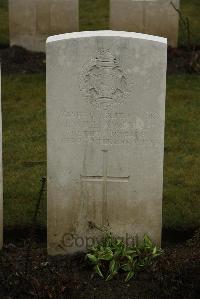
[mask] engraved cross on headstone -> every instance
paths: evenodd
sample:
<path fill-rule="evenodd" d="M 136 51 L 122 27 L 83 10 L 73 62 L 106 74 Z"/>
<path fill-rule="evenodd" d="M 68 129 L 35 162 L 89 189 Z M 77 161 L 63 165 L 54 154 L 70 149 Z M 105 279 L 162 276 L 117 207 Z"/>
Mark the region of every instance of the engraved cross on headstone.
<path fill-rule="evenodd" d="M 129 176 L 123 177 L 108 176 L 108 170 L 107 172 L 108 166 L 108 151 L 106 150 L 102 150 L 103 154 L 103 175 L 101 176 L 81 176 L 82 181 L 87 182 L 101 182 L 103 183 L 102 187 L 103 185 L 102 212 L 102 225 L 108 225 L 107 208 L 107 188 L 108 182 L 117 183 L 128 183 L 129 179 Z"/>

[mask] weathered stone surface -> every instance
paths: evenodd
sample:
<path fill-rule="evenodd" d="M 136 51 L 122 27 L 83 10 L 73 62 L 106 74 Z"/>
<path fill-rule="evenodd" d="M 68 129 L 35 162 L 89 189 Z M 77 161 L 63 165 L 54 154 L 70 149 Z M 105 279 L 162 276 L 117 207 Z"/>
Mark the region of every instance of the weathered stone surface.
<path fill-rule="evenodd" d="M 0 67 L 0 249 L 2 249 L 3 243 L 3 173 L 2 156 L 2 121 L 1 104 L 1 64 Z"/>
<path fill-rule="evenodd" d="M 106 227 L 114 233 L 122 237 L 149 234 L 155 242 L 160 243 L 161 237 L 164 134 L 165 102 L 165 92 L 167 49 L 166 39 L 141 34 L 110 31 L 98 31 L 67 34 L 48 38 L 47 43 L 47 133 L 48 163 L 48 252 L 53 255 L 73 252 L 83 250 L 87 245 L 87 237 L 98 238 L 102 233 L 100 229 Z"/>
<path fill-rule="evenodd" d="M 110 0 L 110 28 L 113 30 L 122 30 L 142 33 L 165 37 L 168 39 L 168 44 L 173 47 L 177 47 L 178 37 L 178 31 L 179 17 L 178 12 L 174 8 L 171 3 L 171 1 L 178 10 L 179 8 L 180 0 Z"/>
<path fill-rule="evenodd" d="M 68 32 L 73 32 L 79 30 L 79 0 L 9 0 L 9 10 L 10 42 L 11 46 L 16 45 L 21 46 L 29 50 L 36 51 L 45 51 L 45 43 L 48 36 Z"/>

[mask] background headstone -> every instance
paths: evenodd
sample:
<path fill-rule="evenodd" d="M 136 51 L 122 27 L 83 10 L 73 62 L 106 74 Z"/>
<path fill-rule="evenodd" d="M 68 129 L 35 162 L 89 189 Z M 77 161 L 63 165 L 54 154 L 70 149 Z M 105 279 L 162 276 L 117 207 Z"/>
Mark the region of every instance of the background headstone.
<path fill-rule="evenodd" d="M 21 46 L 29 50 L 36 51 L 45 51 L 45 44 L 47 36 L 68 32 L 73 32 L 79 30 L 79 0 L 9 0 L 9 16 L 10 38 L 10 45 L 16 45 Z"/>
<path fill-rule="evenodd" d="M 179 8 L 180 0 L 110 0 L 110 28 L 113 30 L 122 30 L 126 31 L 137 32 L 159 36 L 166 37 L 168 40 L 168 45 L 173 47 L 177 47 L 178 37 L 179 17 L 178 13 L 174 8 L 171 3 L 171 1 L 178 10 Z"/>
<path fill-rule="evenodd" d="M 89 238 L 97 238 L 102 234 L 101 229 L 106 227 L 114 233 L 124 238 L 137 235 L 142 238 L 146 232 L 158 245 L 161 239 L 164 136 L 167 48 L 166 39 L 141 34 L 109 31 L 98 31 L 67 34 L 48 38 L 47 43 L 47 104 L 48 200 L 48 252 L 53 255 L 61 253 L 70 253 L 84 249 Z"/>
<path fill-rule="evenodd" d="M 3 172 L 2 167 L 3 169 L 2 160 L 2 120 L 1 103 L 1 64 L 0 67 L 0 249 L 2 249 L 3 243 Z"/>

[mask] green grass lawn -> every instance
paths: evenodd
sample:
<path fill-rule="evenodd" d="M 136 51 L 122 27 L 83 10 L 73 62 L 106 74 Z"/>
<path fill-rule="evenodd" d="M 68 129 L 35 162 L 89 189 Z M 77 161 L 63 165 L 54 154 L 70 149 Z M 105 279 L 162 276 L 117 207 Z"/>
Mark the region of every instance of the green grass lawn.
<path fill-rule="evenodd" d="M 164 226 L 178 229 L 192 227 L 200 225 L 200 157 L 199 153 L 200 145 L 200 124 L 199 120 L 200 104 L 200 76 L 196 75 L 173 75 L 168 76 L 166 110 L 166 125 L 165 148 L 164 186 L 164 207 L 163 211 L 164 221 Z"/>
<path fill-rule="evenodd" d="M 109 0 L 80 0 L 80 30 L 90 30 L 109 29 Z M 192 44 L 196 44 L 200 45 L 200 19 L 199 15 L 200 11 L 200 0 L 181 0 L 181 12 L 183 16 L 188 18 L 189 20 L 191 35 L 191 40 Z M 8 28 L 8 6 L 7 4 L 8 0 L 0 0 L 0 46 L 5 45 L 9 43 Z M 179 35 L 179 45 L 186 45 L 186 35 L 183 26 L 180 26 Z"/>
<path fill-rule="evenodd" d="M 107 0 L 79 0 L 79 5 L 80 17 L 79 15 L 80 21 L 80 31 L 95 30 L 104 30 L 109 29 L 109 1 Z"/>
<path fill-rule="evenodd" d="M 40 184 L 40 178 L 46 174 L 46 152 L 45 103 L 45 76 L 40 74 L 35 75 L 21 75 L 3 76 L 2 86 L 3 110 L 3 141 L 4 163 L 4 222 L 6 226 L 13 226 L 13 227 L 26 225 L 30 222 L 34 209 Z M 200 182 L 200 159 L 199 155 L 200 141 L 200 125 L 199 120 L 200 96 L 200 77 L 196 75 L 169 75 L 168 82 L 166 108 L 166 130 L 165 153 L 164 190 L 164 199 L 163 214 L 164 226 L 176 229 L 188 229 L 200 225 L 200 201 L 199 203 L 200 192 L 199 188 Z M 44 201 L 41 210 L 39 219 L 39 223 L 46 226 L 46 201 Z M 42 164 L 31 164 L 30 161 L 38 161 Z"/>
<path fill-rule="evenodd" d="M 46 151 L 45 142 L 46 138 L 45 117 L 45 75 L 13 75 L 3 77 L 2 83 L 3 115 L 3 152 L 4 174 L 4 222 L 6 226 L 12 226 L 16 225 L 21 226 L 25 225 L 31 221 L 35 204 L 38 196 L 38 191 L 40 187 L 40 178 L 46 174 Z M 40 218 L 43 224 L 46 222 L 46 204 L 44 204 Z M 37 165 L 28 163 L 32 161 L 41 161 L 42 163 Z"/>
<path fill-rule="evenodd" d="M 191 44 L 194 45 L 200 45 L 200 1 L 198 0 L 180 0 L 181 6 L 180 10 L 181 10 L 182 15 L 184 18 L 188 18 L 190 30 L 191 40 Z M 187 43 L 186 33 L 185 32 L 184 27 L 180 21 L 179 32 L 179 45 L 186 45 Z"/>

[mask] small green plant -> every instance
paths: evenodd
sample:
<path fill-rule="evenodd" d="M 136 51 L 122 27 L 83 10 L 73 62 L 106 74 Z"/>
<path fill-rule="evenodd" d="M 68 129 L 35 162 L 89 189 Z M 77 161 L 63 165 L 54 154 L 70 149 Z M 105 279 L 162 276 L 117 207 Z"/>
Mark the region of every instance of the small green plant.
<path fill-rule="evenodd" d="M 137 272 L 146 267 L 152 264 L 153 260 L 157 257 L 162 254 L 162 250 L 154 245 L 150 238 L 146 235 L 144 236 L 143 241 L 135 245 L 126 245 L 124 241 L 115 237 L 111 233 L 107 233 L 104 239 L 95 246 L 90 249 L 89 253 L 86 254 L 86 260 L 94 267 L 94 272 L 96 273 L 107 281 L 111 279 L 115 276 L 120 272 L 125 272 L 127 273 L 125 281 L 129 280 L 136 275 Z"/>

